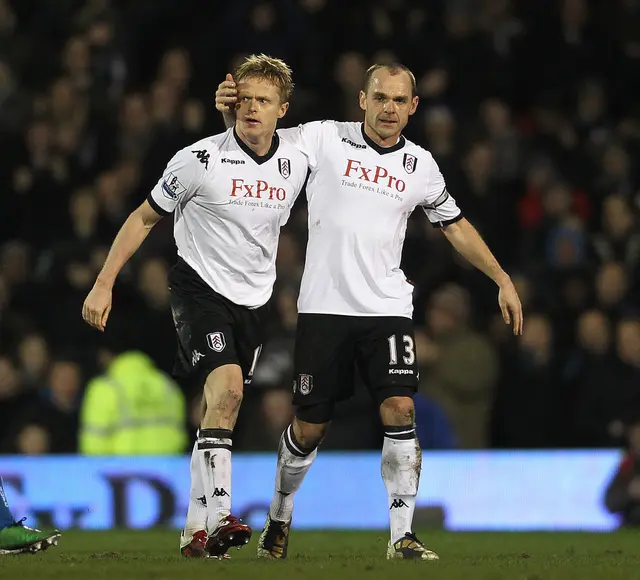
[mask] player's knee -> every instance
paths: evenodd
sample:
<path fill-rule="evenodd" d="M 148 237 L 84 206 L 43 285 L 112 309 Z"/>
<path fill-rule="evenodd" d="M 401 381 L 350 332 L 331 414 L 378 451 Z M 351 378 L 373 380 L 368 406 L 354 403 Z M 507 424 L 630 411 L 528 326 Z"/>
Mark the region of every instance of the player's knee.
<path fill-rule="evenodd" d="M 233 411 L 238 409 L 243 399 L 243 381 L 242 372 L 239 366 L 235 365 L 225 365 L 216 369 L 207 376 L 204 388 L 204 398 L 207 409 L 225 409 L 229 411 Z"/>
<path fill-rule="evenodd" d="M 305 405 L 299 405 L 296 410 L 296 419 L 302 423 L 315 425 L 328 424 L 332 420 L 334 411 L 334 402 L 326 402 L 324 403 L 320 403 Z"/>
<path fill-rule="evenodd" d="M 329 423 L 310 423 L 303 421 L 296 417 L 293 422 L 293 432 L 296 439 L 305 449 L 314 449 L 320 444 L 326 433 Z"/>
<path fill-rule="evenodd" d="M 407 396 L 393 396 L 383 400 L 380 406 L 380 414 L 383 425 L 392 425 L 399 426 L 413 424 L 415 421 L 415 409 L 413 399 Z"/>

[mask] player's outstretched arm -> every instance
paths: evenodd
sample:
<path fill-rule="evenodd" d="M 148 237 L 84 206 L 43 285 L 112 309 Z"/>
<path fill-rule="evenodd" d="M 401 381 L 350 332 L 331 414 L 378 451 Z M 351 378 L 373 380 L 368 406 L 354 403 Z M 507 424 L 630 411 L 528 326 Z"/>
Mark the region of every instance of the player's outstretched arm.
<path fill-rule="evenodd" d="M 119 231 L 112 245 L 107 258 L 100 272 L 92 289 L 85 300 L 82 311 L 83 319 L 90 325 L 103 332 L 111 309 L 112 297 L 112 290 L 116 277 L 130 257 L 135 253 L 145 239 L 152 228 L 162 217 L 151 206 L 146 199 L 142 205 L 131 213 Z"/>
<path fill-rule="evenodd" d="M 222 113 L 226 129 L 228 129 L 235 125 L 235 113 L 237 101 L 237 91 L 235 83 L 231 74 L 227 74 L 225 81 L 220 83 L 216 92 L 216 109 Z"/>
<path fill-rule="evenodd" d="M 495 281 L 499 288 L 498 300 L 505 324 L 512 324 L 514 335 L 522 335 L 523 321 L 523 315 L 521 303 L 516 290 L 509 276 L 502 268 L 480 235 L 470 222 L 464 218 L 443 228 L 443 233 L 458 252 L 473 265 Z"/>

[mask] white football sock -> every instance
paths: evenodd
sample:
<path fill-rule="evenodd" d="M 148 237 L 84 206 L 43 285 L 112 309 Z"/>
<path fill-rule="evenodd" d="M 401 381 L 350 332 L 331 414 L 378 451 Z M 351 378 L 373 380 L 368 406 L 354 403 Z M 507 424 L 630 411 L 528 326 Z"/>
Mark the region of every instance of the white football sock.
<path fill-rule="evenodd" d="M 207 530 L 207 500 L 205 495 L 197 447 L 198 443 L 196 439 L 192 452 L 190 464 L 190 475 L 191 483 L 188 510 L 184 529 L 185 536 L 189 537 L 198 530 Z"/>
<path fill-rule="evenodd" d="M 230 515 L 231 507 L 231 475 L 232 431 L 224 429 L 200 429 L 197 443 L 199 462 L 207 508 L 207 530 L 210 534 L 215 530 L 222 519 Z"/>
<path fill-rule="evenodd" d="M 391 536 L 392 544 L 404 536 L 407 532 L 411 533 L 413 517 L 421 470 L 422 454 L 413 425 L 401 427 L 385 426 L 385 434 L 382 452 L 382 476 L 388 495 Z"/>
<path fill-rule="evenodd" d="M 294 495 L 299 489 L 305 476 L 317 455 L 317 447 L 311 450 L 303 448 L 295 439 L 291 424 L 285 431 L 281 438 L 278 453 L 278 459 L 275 489 L 269 512 L 272 519 L 285 522 L 289 522 L 292 518 Z"/>

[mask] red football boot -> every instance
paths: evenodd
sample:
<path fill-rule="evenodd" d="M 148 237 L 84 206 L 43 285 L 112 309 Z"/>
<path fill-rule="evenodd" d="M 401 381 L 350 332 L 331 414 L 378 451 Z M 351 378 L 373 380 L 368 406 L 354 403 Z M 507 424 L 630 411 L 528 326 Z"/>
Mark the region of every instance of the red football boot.
<path fill-rule="evenodd" d="M 184 529 L 181 535 L 181 545 L 180 550 L 183 557 L 190 558 L 208 558 L 210 554 L 206 551 L 207 537 L 207 532 L 203 530 L 196 531 L 191 537 L 185 536 Z"/>
<path fill-rule="evenodd" d="M 250 527 L 234 516 L 228 516 L 222 520 L 215 531 L 210 534 L 206 542 L 206 550 L 210 557 L 223 558 L 231 547 L 235 547 L 240 548 L 249 542 L 252 532 Z"/>

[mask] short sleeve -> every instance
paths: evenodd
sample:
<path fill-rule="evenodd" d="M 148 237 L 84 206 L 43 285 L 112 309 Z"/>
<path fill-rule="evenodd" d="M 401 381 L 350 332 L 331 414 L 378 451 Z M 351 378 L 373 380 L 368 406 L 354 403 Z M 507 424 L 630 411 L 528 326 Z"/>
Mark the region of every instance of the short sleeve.
<path fill-rule="evenodd" d="M 278 130 L 278 134 L 281 139 L 295 147 L 307 157 L 310 169 L 314 169 L 317 165 L 324 138 L 325 132 L 331 128 L 331 121 L 315 121 L 299 125 L 295 128 L 283 129 Z"/>
<path fill-rule="evenodd" d="M 430 160 L 429 177 L 425 199 L 421 205 L 433 227 L 443 227 L 459 221 L 463 217 L 462 213 L 455 200 L 448 192 L 444 178 L 432 156 Z"/>
<path fill-rule="evenodd" d="M 208 150 L 204 149 L 198 143 L 198 147 L 194 146 L 182 150 L 175 154 L 166 167 L 161 178 L 149 194 L 147 199 L 154 210 L 161 215 L 167 215 L 173 212 L 177 205 L 185 202 L 193 196 L 202 182 L 209 166 L 212 162 L 211 155 Z"/>

